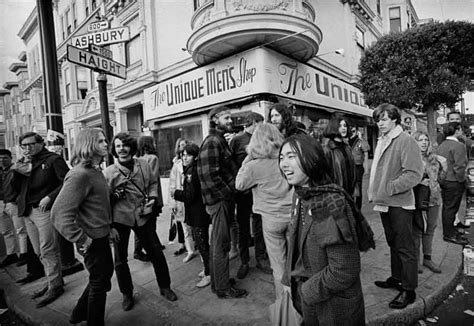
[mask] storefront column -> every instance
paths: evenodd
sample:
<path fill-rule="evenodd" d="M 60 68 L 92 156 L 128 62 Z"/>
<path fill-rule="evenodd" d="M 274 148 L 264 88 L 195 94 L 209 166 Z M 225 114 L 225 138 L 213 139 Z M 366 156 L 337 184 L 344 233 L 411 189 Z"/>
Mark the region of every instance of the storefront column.
<path fill-rule="evenodd" d="M 128 130 L 127 114 L 128 110 L 119 108 L 114 110 L 114 114 L 115 112 L 115 121 L 114 134 L 118 133 L 119 132 L 127 132 Z"/>

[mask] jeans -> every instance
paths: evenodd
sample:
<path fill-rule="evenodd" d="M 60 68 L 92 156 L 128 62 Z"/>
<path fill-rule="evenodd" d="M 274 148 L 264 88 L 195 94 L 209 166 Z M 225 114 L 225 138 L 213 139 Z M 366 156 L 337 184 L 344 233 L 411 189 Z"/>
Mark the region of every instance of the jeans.
<path fill-rule="evenodd" d="M 257 261 L 264 260 L 266 257 L 266 251 L 262 229 L 262 225 L 261 216 L 257 214 L 252 214 L 252 213 L 253 196 L 251 192 L 247 193 L 239 193 L 236 197 L 235 201 L 237 214 L 236 217 L 238 225 L 239 243 L 239 252 L 242 265 L 243 264 L 248 264 L 250 259 L 249 250 L 251 237 L 250 228 L 250 217 L 252 216 L 254 236 L 255 246 L 255 256 Z"/>
<path fill-rule="evenodd" d="M 4 238 L 6 247 L 7 255 L 14 254 L 18 253 L 23 254 L 27 252 L 27 233 L 24 218 L 18 216 L 18 209 L 16 204 L 12 203 L 5 203 L 3 206 L 0 200 L 0 204 L 4 209 L 3 214 L 1 214 L 0 219 L 0 230 Z"/>
<path fill-rule="evenodd" d="M 121 293 L 129 295 L 133 295 L 133 284 L 128 263 L 128 249 L 130 233 L 132 229 L 140 240 L 153 266 L 157 283 L 161 289 L 170 288 L 171 282 L 167 262 L 162 250 L 162 246 L 156 232 L 156 217 L 152 217 L 141 227 L 136 226 L 132 227 L 117 223 L 113 225 L 119 234 L 120 240 L 114 244 L 114 250 L 115 270 L 118 283 Z"/>
<path fill-rule="evenodd" d="M 283 292 L 283 287 L 281 282 L 285 269 L 287 257 L 288 231 L 289 222 L 282 222 L 274 221 L 276 217 L 263 215 L 262 218 L 263 233 L 270 263 L 273 270 L 273 275 L 275 287 L 275 292 L 277 299 L 280 298 Z"/>
<path fill-rule="evenodd" d="M 390 248 L 391 264 L 391 269 L 392 277 L 401 281 L 403 290 L 414 291 L 418 283 L 418 266 L 417 257 L 413 232 L 413 210 L 407 210 L 400 207 L 389 207 L 388 213 L 380 213 L 387 242 Z"/>
<path fill-rule="evenodd" d="M 64 283 L 62 278 L 60 254 L 58 244 L 56 237 L 56 232 L 51 221 L 50 215 L 50 211 L 42 212 L 37 208 L 32 208 L 29 216 L 25 217 L 25 222 L 28 234 L 35 252 L 39 256 L 41 261 L 44 266 L 49 288 L 54 288 L 62 286 Z"/>
<path fill-rule="evenodd" d="M 192 235 L 194 239 L 196 248 L 199 252 L 201 256 L 204 267 L 204 272 L 207 277 L 209 274 L 209 253 L 210 249 L 209 242 L 209 229 L 206 225 L 206 227 L 192 227 Z"/>
<path fill-rule="evenodd" d="M 229 274 L 229 258 L 228 254 L 230 250 L 230 224 L 233 219 L 234 209 L 234 205 L 232 201 L 221 201 L 215 204 L 206 206 L 206 212 L 210 215 L 212 222 L 211 242 L 210 251 L 210 264 L 211 286 L 212 290 L 217 291 L 224 291 L 230 289 Z"/>
<path fill-rule="evenodd" d="M 459 209 L 465 189 L 465 185 L 466 184 L 452 181 L 445 181 L 441 183 L 443 205 L 442 212 L 443 236 L 446 237 L 452 237 L 456 235 L 456 230 L 453 224 L 457 213 Z"/>
<path fill-rule="evenodd" d="M 104 325 L 104 318 L 107 292 L 111 290 L 111 278 L 113 274 L 113 259 L 108 237 L 102 237 L 104 238 L 94 239 L 90 247 L 84 257 L 84 262 L 89 274 L 89 282 L 78 301 L 72 313 L 76 320 L 87 320 L 87 325 Z"/>
<path fill-rule="evenodd" d="M 414 227 L 413 230 L 415 245 L 417 251 L 417 255 L 419 255 L 420 249 L 420 245 L 422 245 L 422 249 L 423 255 L 428 256 L 432 256 L 432 244 L 435 230 L 437 226 L 440 213 L 440 206 L 439 205 L 435 206 L 431 206 L 426 212 L 427 217 L 427 221 L 426 232 L 423 233 L 418 227 Z M 422 212 L 416 209 L 415 214 L 422 214 Z"/>

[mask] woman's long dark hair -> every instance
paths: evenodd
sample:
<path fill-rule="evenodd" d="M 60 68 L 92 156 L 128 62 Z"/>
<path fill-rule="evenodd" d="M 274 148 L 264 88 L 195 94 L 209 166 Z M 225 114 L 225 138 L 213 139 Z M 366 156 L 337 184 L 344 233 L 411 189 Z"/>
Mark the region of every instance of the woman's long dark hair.
<path fill-rule="evenodd" d="M 146 154 L 153 154 L 158 156 L 155 147 L 154 142 L 154 138 L 151 136 L 142 136 L 138 138 L 138 147 L 136 157 L 140 157 Z"/>
<path fill-rule="evenodd" d="M 298 157 L 302 171 L 310 178 L 310 182 L 312 186 L 318 186 L 333 183 L 330 172 L 330 168 L 321 145 L 318 141 L 309 135 L 302 134 L 298 134 L 289 137 L 284 141 L 280 150 L 281 155 L 281 149 L 287 143 L 294 151 Z"/>

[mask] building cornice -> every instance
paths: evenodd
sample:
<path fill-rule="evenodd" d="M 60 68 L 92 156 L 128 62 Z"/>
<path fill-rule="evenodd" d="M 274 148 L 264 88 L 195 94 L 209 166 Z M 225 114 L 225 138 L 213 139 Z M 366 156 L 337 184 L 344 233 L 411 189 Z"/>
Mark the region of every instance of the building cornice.
<path fill-rule="evenodd" d="M 35 7 L 30 14 L 21 28 L 17 35 L 25 42 L 33 33 L 36 28 L 38 28 L 38 23 L 36 5 Z"/>
<path fill-rule="evenodd" d="M 25 69 L 27 68 L 27 64 L 22 62 L 14 62 L 16 63 L 12 63 L 9 67 L 9 70 L 14 73 L 18 73 L 16 72 L 21 69 Z"/>
<path fill-rule="evenodd" d="M 6 82 L 3 84 L 3 88 L 8 89 L 6 90 L 11 90 L 12 88 L 20 86 L 18 82 Z"/>

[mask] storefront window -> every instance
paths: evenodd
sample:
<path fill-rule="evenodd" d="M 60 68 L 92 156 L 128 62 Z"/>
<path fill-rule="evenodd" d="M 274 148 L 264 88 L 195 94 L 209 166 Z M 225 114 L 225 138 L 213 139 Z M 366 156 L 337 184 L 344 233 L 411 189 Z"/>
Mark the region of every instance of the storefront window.
<path fill-rule="evenodd" d="M 163 177 L 168 177 L 172 166 L 172 161 L 175 155 L 174 151 L 176 142 L 180 137 L 195 143 L 200 146 L 203 140 L 201 121 L 190 124 L 161 129 L 154 132 L 154 137 L 157 141 L 157 151 L 159 156 L 160 168 L 160 175 Z"/>

